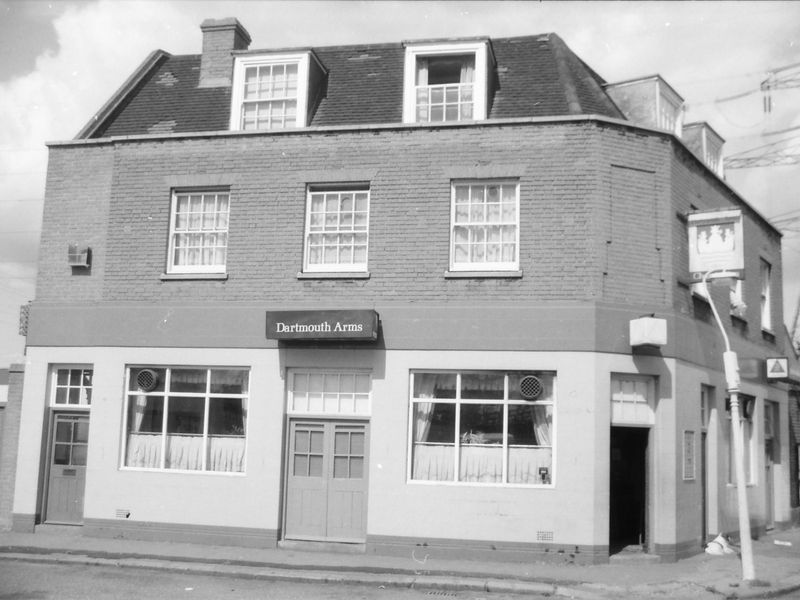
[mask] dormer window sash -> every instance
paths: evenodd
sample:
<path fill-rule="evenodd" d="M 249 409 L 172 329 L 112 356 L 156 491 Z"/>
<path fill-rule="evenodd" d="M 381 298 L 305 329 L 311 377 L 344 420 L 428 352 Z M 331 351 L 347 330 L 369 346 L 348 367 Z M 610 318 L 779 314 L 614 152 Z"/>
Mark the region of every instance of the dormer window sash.
<path fill-rule="evenodd" d="M 483 120 L 487 118 L 488 91 L 488 65 L 490 54 L 487 41 L 435 44 L 407 45 L 406 50 L 404 89 L 403 123 L 430 123 L 472 120 Z"/>
<path fill-rule="evenodd" d="M 309 87 L 310 54 L 306 53 L 270 55 L 246 55 L 235 57 L 230 130 L 264 130 L 306 127 L 307 123 Z"/>
<path fill-rule="evenodd" d="M 461 56 L 427 57 L 418 59 L 416 94 L 416 107 L 417 121 L 422 122 L 457 121 L 472 119 L 474 102 L 475 59 L 474 55 Z"/>

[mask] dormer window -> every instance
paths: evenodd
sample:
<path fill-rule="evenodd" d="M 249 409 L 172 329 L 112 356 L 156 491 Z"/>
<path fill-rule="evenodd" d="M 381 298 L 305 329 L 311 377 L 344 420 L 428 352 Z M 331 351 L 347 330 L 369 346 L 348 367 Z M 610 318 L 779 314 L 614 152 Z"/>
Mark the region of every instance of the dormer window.
<path fill-rule="evenodd" d="M 433 123 L 487 119 L 489 49 L 487 40 L 478 42 L 408 45 L 406 49 L 404 101 L 403 120 L 407 123 Z"/>
<path fill-rule="evenodd" d="M 435 56 L 418 59 L 416 94 L 416 113 L 418 122 L 432 122 L 468 120 L 473 118 L 475 56 L 466 55 L 459 56 Z"/>
<path fill-rule="evenodd" d="M 307 126 L 316 91 L 309 81 L 319 81 L 324 71 L 310 51 L 293 54 L 269 55 L 243 55 L 235 58 L 230 129 L 235 130 L 265 130 L 295 128 Z"/>
<path fill-rule="evenodd" d="M 680 136 L 682 131 L 683 121 L 683 98 L 665 81 L 660 76 L 656 75 L 650 77 L 606 85 L 606 91 L 626 117 L 638 125 L 664 130 Z"/>

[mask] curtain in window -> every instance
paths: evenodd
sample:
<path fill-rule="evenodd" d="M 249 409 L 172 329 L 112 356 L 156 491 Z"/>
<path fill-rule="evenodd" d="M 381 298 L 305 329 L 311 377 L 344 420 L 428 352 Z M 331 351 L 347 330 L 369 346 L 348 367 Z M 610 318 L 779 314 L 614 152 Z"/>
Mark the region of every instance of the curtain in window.
<path fill-rule="evenodd" d="M 167 434 L 167 443 L 165 467 L 169 469 L 192 470 L 202 470 L 203 437 L 196 435 L 174 434 Z"/>
<path fill-rule="evenodd" d="M 126 460 L 125 465 L 129 467 L 148 468 L 161 468 L 161 433 L 130 433 L 127 442 Z"/>
<path fill-rule="evenodd" d="M 534 433 L 536 437 L 537 444 L 541 446 L 552 446 L 552 411 L 550 406 L 544 405 L 532 405 L 531 409 Z"/>
<path fill-rule="evenodd" d="M 460 83 L 464 84 L 467 83 L 472 83 L 474 80 L 474 57 L 470 58 L 465 58 L 463 61 L 461 66 Z"/>
<path fill-rule="evenodd" d="M 148 396 L 139 393 L 135 398 L 133 406 L 131 423 L 126 448 L 126 458 L 125 465 L 130 467 L 151 468 L 159 468 L 161 460 L 161 433 L 143 432 L 142 427 L 148 403 Z"/>
<path fill-rule="evenodd" d="M 502 483 L 502 446 L 489 447 L 485 446 L 462 445 L 460 449 L 460 458 L 459 481 L 491 483 Z"/>
<path fill-rule="evenodd" d="M 227 472 L 244 472 L 245 442 L 245 437 L 217 436 L 209 436 L 209 454 L 207 468 L 210 471 Z"/>
<path fill-rule="evenodd" d="M 428 86 L 428 59 L 424 58 L 418 60 L 417 65 L 417 77 L 416 86 Z"/>
<path fill-rule="evenodd" d="M 414 407 L 414 441 L 412 478 L 420 480 L 449 481 L 454 480 L 454 444 L 430 443 L 428 442 L 435 406 L 435 402 L 415 402 Z M 415 397 L 432 400 L 438 397 L 455 397 L 455 387 L 456 379 L 453 374 L 435 374 L 428 373 L 415 375 Z"/>

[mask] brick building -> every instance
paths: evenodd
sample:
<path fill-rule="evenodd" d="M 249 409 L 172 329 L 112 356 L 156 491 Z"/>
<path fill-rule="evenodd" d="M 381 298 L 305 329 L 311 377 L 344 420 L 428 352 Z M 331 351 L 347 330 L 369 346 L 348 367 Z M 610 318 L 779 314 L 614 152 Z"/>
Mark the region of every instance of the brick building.
<path fill-rule="evenodd" d="M 51 143 L 36 300 L 30 309 L 13 527 L 27 532 L 49 522 L 82 525 L 85 534 L 266 546 L 329 542 L 372 552 L 408 555 L 421 545 L 430 556 L 466 556 L 502 560 L 549 556 L 594 563 L 631 544 L 670 561 L 699 551 L 704 537 L 737 529 L 735 489 L 729 483 L 729 431 L 720 341 L 707 298 L 688 275 L 687 215 L 694 211 L 736 208 L 743 218 L 746 280 L 711 288 L 742 365 L 751 516 L 756 532 L 789 521 L 787 388 L 765 378 L 764 358 L 785 354 L 782 338 L 780 234 L 722 179 L 721 139 L 705 122 L 683 126 L 680 95 L 658 76 L 608 85 L 553 34 L 501 39 L 448 39 L 361 46 L 250 50 L 250 36 L 235 19 L 203 22 L 203 53 L 186 57 L 155 51 L 73 140 Z M 652 314 L 668 335 L 631 346 L 630 327 Z"/>

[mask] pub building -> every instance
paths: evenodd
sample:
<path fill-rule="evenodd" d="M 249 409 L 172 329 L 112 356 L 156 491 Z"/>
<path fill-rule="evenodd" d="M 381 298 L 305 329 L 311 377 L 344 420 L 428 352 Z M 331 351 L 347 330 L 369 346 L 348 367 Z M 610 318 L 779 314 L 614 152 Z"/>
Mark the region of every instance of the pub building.
<path fill-rule="evenodd" d="M 36 295 L 30 307 L 12 529 L 31 532 L 69 523 L 89 536 L 296 548 L 324 541 L 327 548 L 410 557 L 421 549 L 430 558 L 604 563 L 623 547 L 673 560 L 699 552 L 706 539 L 738 528 L 730 446 L 731 426 L 743 427 L 751 520 L 756 534 L 789 522 L 787 384 L 764 374 L 765 359 L 784 355 L 780 234 L 723 179 L 722 138 L 706 123 L 682 124 L 682 97 L 658 75 L 609 85 L 552 33 L 508 38 L 473 37 L 328 47 L 250 49 L 250 34 L 233 18 L 204 21 L 199 56 L 154 51 L 72 140 L 51 142 Z M 689 274 L 687 228 L 690 213 L 725 209 L 741 216 L 745 275 L 702 289 Z M 727 410 L 721 338 L 710 313 L 714 301 L 740 360 L 746 418 L 734 425 Z"/>

